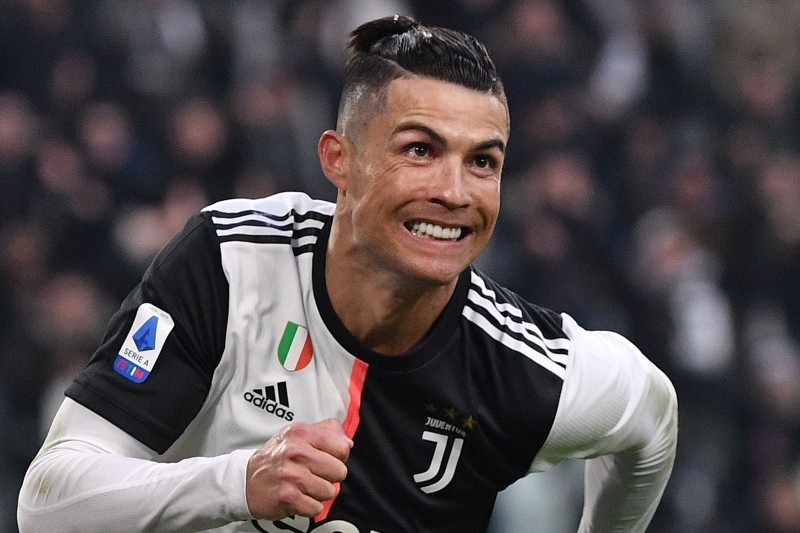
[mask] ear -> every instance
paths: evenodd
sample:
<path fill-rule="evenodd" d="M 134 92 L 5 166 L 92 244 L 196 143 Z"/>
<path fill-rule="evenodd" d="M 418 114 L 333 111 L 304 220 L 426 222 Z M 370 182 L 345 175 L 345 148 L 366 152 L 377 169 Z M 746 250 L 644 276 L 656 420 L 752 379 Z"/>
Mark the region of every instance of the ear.
<path fill-rule="evenodd" d="M 318 154 L 322 170 L 327 178 L 341 191 L 345 191 L 347 187 L 347 178 L 349 174 L 349 168 L 352 145 L 338 132 L 331 130 L 327 130 L 321 136 L 318 143 Z"/>

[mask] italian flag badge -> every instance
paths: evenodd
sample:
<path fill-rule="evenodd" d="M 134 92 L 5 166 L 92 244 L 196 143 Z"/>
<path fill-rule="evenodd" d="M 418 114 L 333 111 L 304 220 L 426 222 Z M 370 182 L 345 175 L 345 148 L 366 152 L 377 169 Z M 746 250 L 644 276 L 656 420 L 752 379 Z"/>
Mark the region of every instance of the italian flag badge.
<path fill-rule="evenodd" d="M 305 327 L 288 321 L 278 347 L 278 358 L 285 369 L 291 372 L 301 370 L 309 364 L 312 358 L 313 353 L 313 349 L 308 329 Z"/>

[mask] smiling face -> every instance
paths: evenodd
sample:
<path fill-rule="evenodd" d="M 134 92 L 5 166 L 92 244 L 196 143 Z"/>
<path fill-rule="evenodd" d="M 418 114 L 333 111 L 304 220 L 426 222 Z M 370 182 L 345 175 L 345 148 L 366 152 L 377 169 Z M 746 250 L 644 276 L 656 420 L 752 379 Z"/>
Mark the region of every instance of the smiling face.
<path fill-rule="evenodd" d="M 500 196 L 500 179 L 509 126 L 506 105 L 494 95 L 429 78 L 412 77 L 393 80 L 386 89 L 385 103 L 380 111 L 370 115 L 362 125 L 342 127 L 345 133 L 326 132 L 320 141 L 320 156 L 326 175 L 340 189 L 331 242 L 346 249 L 344 255 L 359 274 L 388 273 L 401 282 L 417 286 L 454 284 L 458 275 L 482 252 L 489 240 L 498 215 Z"/>

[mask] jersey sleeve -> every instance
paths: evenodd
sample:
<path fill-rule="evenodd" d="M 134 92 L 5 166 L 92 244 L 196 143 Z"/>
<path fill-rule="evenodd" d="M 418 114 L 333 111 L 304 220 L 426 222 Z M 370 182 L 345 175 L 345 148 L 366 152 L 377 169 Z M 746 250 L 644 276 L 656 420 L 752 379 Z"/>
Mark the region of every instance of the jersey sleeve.
<path fill-rule="evenodd" d="M 66 391 L 66 395 L 114 424 L 158 453 L 163 453 L 182 433 L 200 409 L 208 393 L 214 372 L 224 350 L 228 305 L 228 285 L 222 268 L 219 246 L 213 226 L 205 213 L 199 213 L 190 219 L 180 233 L 174 237 L 156 257 L 137 286 L 128 296 L 111 320 L 105 338 L 86 366 Z"/>
<path fill-rule="evenodd" d="M 214 457 L 195 457 L 172 463 L 158 463 L 152 450 L 100 416 L 67 398 L 56 415 L 49 433 L 40 451 L 30 465 L 20 491 L 17 510 L 18 525 L 21 532 L 59 531 L 65 532 L 150 531 L 200 531 L 252 518 L 246 502 L 246 468 L 253 450 L 240 450 Z"/>
<path fill-rule="evenodd" d="M 580 328 L 571 317 L 564 315 L 564 330 L 572 341 L 564 385 L 554 423 L 547 440 L 532 464 L 531 471 L 542 471 L 563 460 L 577 458 L 586 459 L 585 500 L 580 532 L 644 532 L 657 508 L 669 478 L 675 458 L 677 439 L 677 398 L 670 380 L 631 343 L 621 336 L 611 332 L 589 331 Z"/>

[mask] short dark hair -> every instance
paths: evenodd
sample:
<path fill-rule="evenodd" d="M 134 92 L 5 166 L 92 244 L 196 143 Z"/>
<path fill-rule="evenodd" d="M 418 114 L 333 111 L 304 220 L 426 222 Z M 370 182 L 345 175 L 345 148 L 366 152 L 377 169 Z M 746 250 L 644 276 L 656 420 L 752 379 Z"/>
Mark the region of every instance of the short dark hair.
<path fill-rule="evenodd" d="M 426 26 L 407 16 L 395 15 L 374 20 L 363 24 L 351 32 L 348 47 L 351 54 L 346 63 L 342 93 L 339 108 L 339 127 L 363 100 L 364 96 L 371 96 L 371 107 L 381 108 L 379 97 L 384 96 L 384 90 L 393 79 L 417 75 L 456 84 L 479 91 L 486 91 L 496 96 L 506 105 L 505 93 L 494 63 L 484 45 L 471 35 L 446 28 Z"/>

